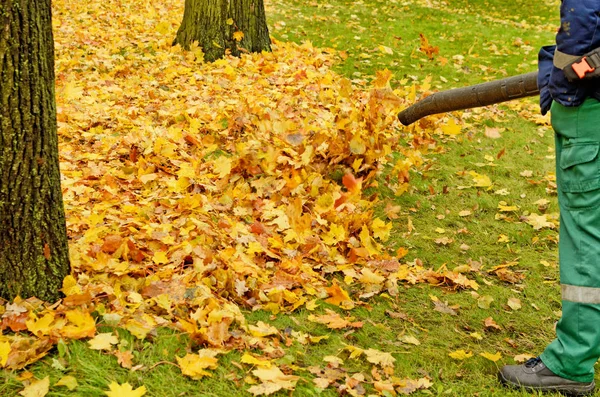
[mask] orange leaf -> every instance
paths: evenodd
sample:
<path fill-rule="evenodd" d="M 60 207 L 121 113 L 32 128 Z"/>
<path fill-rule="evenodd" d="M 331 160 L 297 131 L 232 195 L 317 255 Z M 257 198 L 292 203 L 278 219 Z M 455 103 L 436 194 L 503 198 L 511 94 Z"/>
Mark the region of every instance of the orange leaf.
<path fill-rule="evenodd" d="M 349 173 L 346 173 L 342 179 L 343 184 L 350 192 L 355 193 L 360 192 L 362 188 L 362 178 L 356 179 L 353 174 Z"/>

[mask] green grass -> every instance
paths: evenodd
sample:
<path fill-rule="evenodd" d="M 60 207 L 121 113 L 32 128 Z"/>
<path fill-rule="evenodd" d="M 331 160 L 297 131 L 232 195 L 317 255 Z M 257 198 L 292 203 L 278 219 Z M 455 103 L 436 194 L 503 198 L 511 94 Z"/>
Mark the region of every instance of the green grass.
<path fill-rule="evenodd" d="M 555 195 L 549 195 L 544 177 L 554 169 L 553 159 L 548 157 L 553 144 L 551 129 L 520 117 L 514 106 L 493 107 L 493 111 L 471 111 L 464 133 L 456 138 L 436 137 L 444 151 L 427 154 L 427 167 L 411 175 L 412 191 L 397 198 L 383 187 L 378 192 L 384 206 L 388 201 L 402 207 L 389 248 L 409 247 L 406 261 L 421 260 L 425 267 L 451 269 L 475 260 L 481 263 L 481 271 L 470 274 L 480 285 L 477 295 L 494 297 L 489 309 L 481 309 L 473 292 L 428 285 L 401 285 L 397 297 L 378 296 L 348 313 L 365 324 L 351 332 L 336 332 L 307 320 L 308 310 L 274 316 L 261 312 L 247 313 L 248 322 L 267 321 L 283 332 L 299 331 L 330 338 L 316 344 L 291 346 L 275 362 L 281 366 L 324 367 L 323 356 L 338 356 L 344 360 L 343 368 L 350 373 L 371 371 L 364 361 L 349 359 L 343 347 L 350 345 L 394 352 L 396 375 L 401 378 L 431 377 L 434 386 L 415 395 L 460 396 L 526 396 L 531 394 L 503 389 L 496 380 L 497 366 L 513 363 L 512 357 L 522 353 L 539 354 L 553 337 L 553 325 L 560 309 L 557 267 L 541 265 L 542 260 L 556 264 L 556 231 L 536 231 L 519 218 L 526 212 L 539 212 L 534 202 L 542 197 L 551 201 L 547 213 L 558 212 Z M 489 1 L 449 0 L 445 2 L 413 0 L 312 1 L 276 0 L 267 7 L 272 36 L 280 40 L 311 41 L 315 46 L 332 47 L 348 55 L 335 69 L 358 84 L 371 78 L 377 70 L 387 68 L 394 72 L 393 88 L 404 79 L 420 81 L 431 75 L 434 89 L 442 90 L 535 70 L 538 47 L 552 42 L 558 19 L 558 1 L 539 3 L 497 0 Z M 122 369 L 114 357 L 87 348 L 87 342 L 69 342 L 67 352 L 54 352 L 29 368 L 38 379 L 50 375 L 52 385 L 65 374 L 76 376 L 80 386 L 72 393 L 53 387 L 48 396 L 102 396 L 111 381 L 128 382 L 135 387 L 145 385 L 151 396 L 247 396 L 246 373 L 239 368 L 240 353 L 228 353 L 212 376 L 196 382 L 186 377 L 172 364 L 177 356 L 182 356 L 193 346 L 185 336 L 163 329 L 155 337 L 141 342 L 122 330 L 119 335 L 135 349 L 135 363 L 145 366 L 136 372 Z M 519 262 L 513 269 L 526 277 L 520 284 L 508 284 L 488 272 L 492 267 L 511 261 Z M 311 374 L 305 370 L 293 396 L 338 396 L 333 387 L 321 391 L 313 386 Z M 16 373 L 2 372 L 0 396 L 16 396 L 23 386 Z M 494 183 L 492 190 L 459 187 L 471 185 L 468 170 L 488 175 Z M 495 219 L 500 200 L 520 207 L 508 221 Z M 435 311 L 431 295 L 456 308 L 457 316 Z M 433 60 L 420 51 L 422 33 L 432 45 L 440 48 Z M 460 349 L 473 352 L 473 357 L 463 361 L 452 360 L 447 354 Z M 484 134 L 485 128 L 503 128 L 502 139 L 489 139 Z M 503 358 L 496 364 L 478 355 L 485 352 L 502 354 Z M 484 319 L 491 316 L 502 329 L 494 331 L 484 328 Z M 519 298 L 523 307 L 512 311 L 507 304 L 508 298 Z M 413 335 L 421 344 L 401 343 L 402 335 Z M 435 240 L 443 236 L 454 239 L 448 246 L 440 245 Z M 493 156 L 495 166 L 477 166 L 490 161 L 485 156 Z M 529 110 L 534 98 L 519 103 Z M 534 171 L 529 179 L 519 175 L 524 170 Z M 391 47 L 393 54 L 380 51 L 379 46 Z M 404 318 L 392 318 L 388 312 L 402 313 Z M 508 236 L 509 242 L 497 242 L 500 235 Z M 458 214 L 465 209 L 472 212 L 466 218 Z M 505 196 L 493 193 L 502 189 L 509 191 Z M 481 340 L 471 337 L 472 332 L 481 335 Z M 409 234 L 409 217 L 414 229 Z"/>

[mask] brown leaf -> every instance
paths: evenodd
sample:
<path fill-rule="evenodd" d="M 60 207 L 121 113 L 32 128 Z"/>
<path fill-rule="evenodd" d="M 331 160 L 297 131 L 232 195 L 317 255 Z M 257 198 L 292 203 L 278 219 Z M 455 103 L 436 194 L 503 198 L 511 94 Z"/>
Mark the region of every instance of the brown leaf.
<path fill-rule="evenodd" d="M 484 327 L 488 330 L 501 330 L 501 327 L 496 323 L 492 317 L 487 317 L 484 321 Z"/>
<path fill-rule="evenodd" d="M 118 250 L 121 245 L 123 240 L 121 236 L 115 235 L 109 235 L 105 237 L 104 242 L 101 248 L 102 251 L 108 254 L 112 254 Z"/>

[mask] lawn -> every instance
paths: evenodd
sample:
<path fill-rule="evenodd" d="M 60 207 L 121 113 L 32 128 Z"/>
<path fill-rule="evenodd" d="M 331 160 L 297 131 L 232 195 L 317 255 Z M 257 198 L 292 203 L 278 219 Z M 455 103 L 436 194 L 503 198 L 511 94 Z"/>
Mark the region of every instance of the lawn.
<path fill-rule="evenodd" d="M 320 300 L 317 308 L 302 306 L 295 311 L 275 313 L 262 310 L 243 310 L 248 324 L 263 322 L 279 330 L 275 345 L 258 343 L 248 350 L 255 358 L 265 356 L 286 373 L 300 377 L 293 391 L 277 391 L 274 396 L 390 395 L 399 394 L 450 396 L 525 396 L 529 393 L 503 389 L 496 378 L 498 368 L 539 354 L 553 337 L 553 325 L 561 315 L 557 260 L 557 207 L 554 180 L 553 133 L 546 117 L 540 117 L 535 97 L 500 105 L 436 116 L 407 127 L 396 126 L 397 139 L 403 148 L 420 151 L 423 163 L 410 169 L 407 191 L 389 182 L 394 175 L 393 163 L 383 164 L 373 182 L 365 188 L 368 197 L 377 197 L 374 214 L 394 224 L 384 249 L 413 269 L 432 269 L 431 283 L 401 280 L 395 289 L 360 299 L 351 311 Z M 266 3 L 271 36 L 279 42 L 306 43 L 335 52 L 334 79 L 349 79 L 357 89 L 368 89 L 379 71 L 387 69 L 393 74 L 390 84 L 397 94 L 412 99 L 409 87 L 414 87 L 417 100 L 423 93 L 465 86 L 536 70 L 538 48 L 551 43 L 558 24 L 558 0 L 541 4 L 523 1 L 330 0 L 322 1 L 271 0 Z M 17 396 L 29 379 L 49 377 L 52 385 L 66 374 L 78 380 L 75 390 L 53 385 L 47 396 L 103 396 L 111 382 L 146 387 L 150 396 L 249 396 L 248 388 L 257 380 L 250 375 L 259 365 L 249 366 L 244 351 L 233 350 L 221 356 L 217 367 L 199 381 L 183 375 L 175 359 L 200 346 L 186 334 L 165 327 L 141 340 L 128 331 L 99 321 L 99 332 L 114 333 L 119 339 L 118 351 L 133 351 L 134 368 L 124 368 L 113 354 L 90 349 L 87 340 L 62 342 L 44 358 L 21 371 L 2 370 L 1 396 Z M 356 326 L 346 326 L 341 331 L 313 320 L 315 315 L 337 313 Z M 360 295 L 363 284 L 346 282 L 349 273 L 322 271 L 346 287 L 353 297 Z M 376 366 L 361 351 L 389 352 L 396 361 L 390 366 Z M 438 276 L 447 270 L 476 282 L 477 289 Z M 72 60 L 64 59 L 57 62 L 57 75 L 68 80 Z M 172 27 L 160 26 L 166 36 L 175 34 Z M 141 47 L 122 50 L 123 59 Z M 395 384 L 395 392 L 386 388 L 386 382 Z M 79 13 L 78 23 L 90 17 Z M 126 27 L 134 24 L 122 15 Z M 102 132 L 97 125 L 88 134 Z M 124 97 L 135 97 L 135 93 L 125 92 Z M 443 128 L 455 124 L 452 132 Z M 58 122 L 69 123 L 68 116 Z"/>

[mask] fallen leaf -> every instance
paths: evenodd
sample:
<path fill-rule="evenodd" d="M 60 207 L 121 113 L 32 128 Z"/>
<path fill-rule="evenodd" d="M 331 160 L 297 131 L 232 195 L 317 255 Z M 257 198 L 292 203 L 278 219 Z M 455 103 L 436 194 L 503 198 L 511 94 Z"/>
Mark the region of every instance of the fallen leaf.
<path fill-rule="evenodd" d="M 494 321 L 492 317 L 487 317 L 484 321 L 484 327 L 487 329 L 501 330 L 501 327 Z"/>
<path fill-rule="evenodd" d="M 502 356 L 500 352 L 497 352 L 494 354 L 486 352 L 481 352 L 483 353 L 479 353 L 479 355 L 493 362 L 496 362 L 502 358 Z"/>
<path fill-rule="evenodd" d="M 102 333 L 98 334 L 93 338 L 88 341 L 90 349 L 97 350 L 112 350 L 113 345 L 115 345 L 119 343 L 118 337 L 109 332 L 110 333 Z"/>
<path fill-rule="evenodd" d="M 36 380 L 24 388 L 24 390 L 20 391 L 19 394 L 25 397 L 44 397 L 49 391 L 50 377 L 46 375 L 46 377 L 40 380 Z"/>
<path fill-rule="evenodd" d="M 484 309 L 489 309 L 491 304 L 494 300 L 494 298 L 493 297 L 489 295 L 484 295 L 486 296 L 480 296 L 477 301 L 478 305 L 479 308 Z"/>
<path fill-rule="evenodd" d="M 147 391 L 145 386 L 141 386 L 134 390 L 132 386 L 129 383 L 119 384 L 113 381 L 109 385 L 110 391 L 106 391 L 104 392 L 107 396 L 112 397 L 140 397 L 146 394 Z"/>
<path fill-rule="evenodd" d="M 78 383 L 75 377 L 69 375 L 65 375 L 67 376 L 64 376 L 55 383 L 54 386 L 65 386 L 70 391 L 72 391 L 76 389 L 78 385 Z"/>
<path fill-rule="evenodd" d="M 183 374 L 190 377 L 195 380 L 198 380 L 205 376 L 211 376 L 210 372 L 204 371 L 207 369 L 216 369 L 218 364 L 218 358 L 206 356 L 201 356 L 198 354 L 192 354 L 188 353 L 183 357 L 176 356 L 177 362 Z"/>
<path fill-rule="evenodd" d="M 460 349 L 462 350 L 457 350 L 448 354 L 451 358 L 458 360 L 464 360 L 473 356 L 473 353 L 471 352 L 465 352 L 467 351 Z"/>
<path fill-rule="evenodd" d="M 485 129 L 484 135 L 489 138 L 493 139 L 497 139 L 501 138 L 500 129 L 495 127 L 490 127 L 486 126 Z"/>
<path fill-rule="evenodd" d="M 511 298 L 508 299 L 507 305 L 514 311 L 521 309 L 522 306 L 521 303 L 520 299 L 511 297 Z"/>

